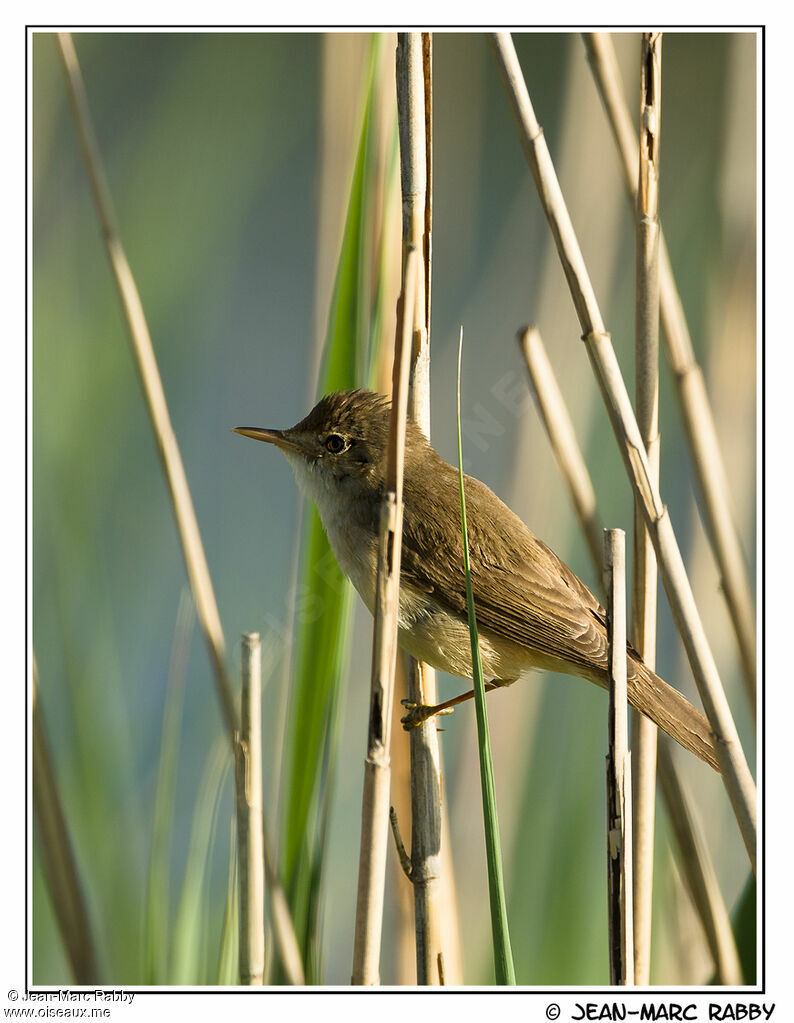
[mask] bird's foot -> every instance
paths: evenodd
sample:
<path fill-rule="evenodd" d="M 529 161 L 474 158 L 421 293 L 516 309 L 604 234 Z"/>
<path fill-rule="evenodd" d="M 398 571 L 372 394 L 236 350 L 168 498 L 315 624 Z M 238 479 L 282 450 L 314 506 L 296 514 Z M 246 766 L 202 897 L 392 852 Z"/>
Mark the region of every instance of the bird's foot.
<path fill-rule="evenodd" d="M 429 705 L 417 704 L 405 699 L 400 702 L 410 712 L 400 719 L 404 729 L 407 731 L 418 726 L 433 716 L 440 715 L 451 714 L 455 708 L 451 707 L 440 707 Z"/>

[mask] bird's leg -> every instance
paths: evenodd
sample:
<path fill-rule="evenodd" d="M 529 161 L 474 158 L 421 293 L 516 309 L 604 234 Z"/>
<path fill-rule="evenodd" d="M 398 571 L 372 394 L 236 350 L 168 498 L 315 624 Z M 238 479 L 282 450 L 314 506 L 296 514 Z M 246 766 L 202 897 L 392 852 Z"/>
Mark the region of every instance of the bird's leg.
<path fill-rule="evenodd" d="M 455 706 L 473 698 L 475 694 L 473 689 L 453 698 L 434 705 L 416 705 L 407 700 L 400 701 L 410 712 L 400 720 L 405 730 L 409 730 L 436 715 L 452 713 Z M 494 689 L 510 685 L 517 679 L 493 679 L 485 683 L 485 691 L 489 692 Z"/>

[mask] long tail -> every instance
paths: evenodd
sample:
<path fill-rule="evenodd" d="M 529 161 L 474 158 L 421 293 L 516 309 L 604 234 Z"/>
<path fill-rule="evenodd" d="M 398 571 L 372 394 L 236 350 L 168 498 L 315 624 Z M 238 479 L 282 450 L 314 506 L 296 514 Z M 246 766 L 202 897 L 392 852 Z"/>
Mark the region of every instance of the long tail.
<path fill-rule="evenodd" d="M 684 747 L 720 773 L 720 769 L 708 720 L 685 699 L 679 692 L 670 686 L 640 661 L 636 661 L 632 658 L 629 663 L 631 674 L 628 680 L 628 697 L 631 704 L 651 719 L 658 727 Z"/>

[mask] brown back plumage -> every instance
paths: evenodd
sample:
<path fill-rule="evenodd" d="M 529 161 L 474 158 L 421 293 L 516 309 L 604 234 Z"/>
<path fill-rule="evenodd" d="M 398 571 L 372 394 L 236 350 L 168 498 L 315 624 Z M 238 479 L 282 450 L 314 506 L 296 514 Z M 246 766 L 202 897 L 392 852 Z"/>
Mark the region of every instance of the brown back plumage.
<path fill-rule="evenodd" d="M 605 612 L 594 595 L 562 561 L 483 483 L 467 475 L 465 479 L 474 598 L 478 624 L 490 632 L 490 642 L 511 649 L 512 660 L 495 662 L 521 673 L 535 664 L 581 676 L 607 688 L 607 636 Z M 369 563 L 359 548 L 376 538 L 384 483 L 384 455 L 389 430 L 390 402 L 382 396 L 362 390 L 328 395 L 288 435 L 302 444 L 307 462 L 314 468 L 303 481 L 325 515 L 324 524 L 336 541 L 336 553 L 363 594 L 374 585 L 374 558 Z M 404 481 L 404 515 L 401 581 L 414 592 L 414 611 L 422 596 L 464 622 L 467 616 L 457 470 L 438 455 L 412 420 L 408 420 Z M 645 666 L 638 654 L 629 647 L 628 686 L 630 702 L 680 743 L 716 769 L 717 765 L 707 720 L 679 694 Z M 345 445 L 339 457 L 329 457 L 323 445 L 330 430 L 339 433 Z M 330 500 L 327 484 L 317 485 L 319 463 L 345 501 Z M 451 659 L 438 648 L 439 660 L 459 670 L 466 657 Z"/>
<path fill-rule="evenodd" d="M 573 674 L 584 675 L 606 689 L 608 648 L 605 610 L 587 586 L 485 485 L 473 477 L 465 476 L 468 527 L 474 598 L 478 624 L 518 644 L 563 662 Z M 426 444 L 420 452 L 422 472 L 419 477 L 416 453 L 406 462 L 402 579 L 460 615 L 466 616 L 466 593 L 461 532 L 450 535 L 442 523 L 459 520 L 458 472 Z M 671 737 L 715 769 L 719 768 L 707 719 L 678 692 L 645 666 L 639 654 L 628 646 L 629 701 Z M 434 557 L 440 545 L 452 548 L 448 558 Z"/>

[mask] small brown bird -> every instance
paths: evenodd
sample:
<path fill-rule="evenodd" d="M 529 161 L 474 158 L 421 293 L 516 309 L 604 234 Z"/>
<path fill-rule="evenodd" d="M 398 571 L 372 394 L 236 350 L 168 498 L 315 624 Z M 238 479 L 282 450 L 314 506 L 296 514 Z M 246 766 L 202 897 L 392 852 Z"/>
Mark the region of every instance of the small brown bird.
<path fill-rule="evenodd" d="M 465 479 L 471 570 L 484 673 L 490 689 L 511 684 L 530 669 L 539 668 L 578 676 L 608 688 L 606 614 L 593 593 L 486 485 L 467 475 Z M 374 605 L 380 505 L 384 490 L 385 456 L 389 432 L 390 401 L 365 389 L 326 395 L 298 425 L 284 431 L 241 427 L 234 432 L 276 445 L 290 462 L 301 491 L 315 502 L 337 561 L 372 613 Z M 404 507 L 398 643 L 412 656 L 457 677 L 472 678 L 457 470 L 436 452 L 410 417 L 407 424 L 404 478 Z M 628 701 L 680 744 L 719 771 L 708 721 L 680 694 L 645 665 L 636 650 L 627 645 Z M 470 692 L 435 706 L 414 708 L 403 720 L 407 728 L 472 696 Z"/>

